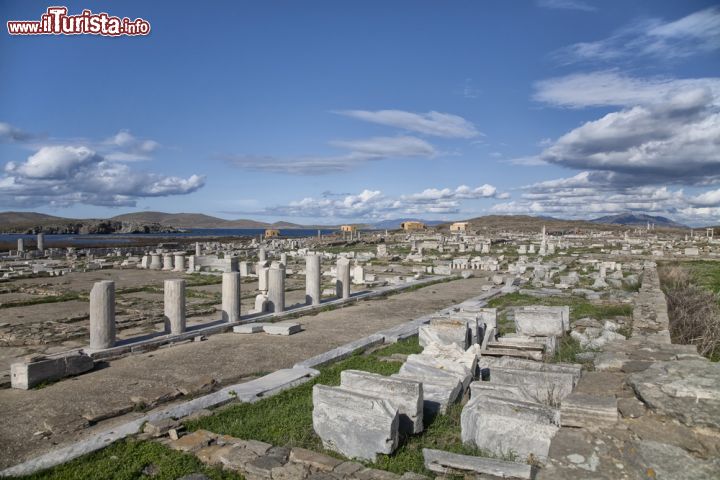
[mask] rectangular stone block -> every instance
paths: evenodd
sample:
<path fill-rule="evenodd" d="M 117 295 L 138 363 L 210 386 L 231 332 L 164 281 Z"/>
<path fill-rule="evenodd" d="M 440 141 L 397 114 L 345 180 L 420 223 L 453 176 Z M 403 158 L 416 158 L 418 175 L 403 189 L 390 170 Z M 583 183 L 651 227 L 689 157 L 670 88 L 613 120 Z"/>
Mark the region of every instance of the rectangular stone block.
<path fill-rule="evenodd" d="M 454 474 L 462 474 L 470 472 L 481 475 L 489 475 L 500 478 L 508 478 L 528 480 L 531 478 L 531 465 L 524 463 L 518 463 L 483 457 L 463 455 L 438 450 L 428 449 L 423 449 L 424 463 L 426 468 L 431 471 L 442 474 L 444 476 Z"/>
<path fill-rule="evenodd" d="M 561 425 L 572 427 L 590 427 L 600 425 L 607 425 L 615 423 L 618 419 L 617 399 L 613 395 L 601 396 L 591 395 L 579 393 L 572 393 L 563 399 L 560 410 L 561 414 Z"/>
<path fill-rule="evenodd" d="M 44 382 L 55 381 L 70 376 L 81 374 L 92 369 L 94 365 L 92 358 L 87 355 L 81 354 L 77 354 L 51 358 L 47 358 L 32 362 L 17 363 L 11 364 L 11 384 L 12 388 L 23 389 L 29 389 Z"/>
<path fill-rule="evenodd" d="M 567 373 L 547 372 L 532 371 L 500 367 L 490 367 L 490 382 L 495 382 L 507 385 L 515 385 L 521 387 L 528 397 L 537 402 L 548 405 L 559 406 L 561 401 L 572 392 L 574 385 L 574 380 L 571 374 Z"/>
<path fill-rule="evenodd" d="M 520 462 L 532 459 L 546 462 L 551 441 L 559 428 L 555 422 L 559 416 L 543 409 L 540 405 L 523 402 L 478 397 L 469 401 L 463 409 L 461 416 L 461 438 L 464 443 L 471 444 L 500 456 L 515 454 Z"/>
<path fill-rule="evenodd" d="M 273 335 L 282 335 L 286 336 L 294 334 L 301 331 L 302 328 L 300 323 L 294 322 L 278 322 L 280 323 L 265 324 L 263 327 L 264 332 Z"/>
<path fill-rule="evenodd" d="M 442 321 L 435 319 L 431 325 L 426 325 L 419 327 L 419 342 L 421 346 L 425 347 L 433 343 L 444 345 L 454 343 L 464 350 L 468 348 L 472 340 L 472 335 L 466 321 L 462 320 L 444 319 Z"/>
<path fill-rule="evenodd" d="M 516 327 L 516 331 L 521 334 L 531 336 L 562 336 L 565 332 L 569 330 L 569 307 L 565 306 L 555 307 L 537 305 L 514 308 L 514 312 Z"/>
<path fill-rule="evenodd" d="M 313 388 L 313 428 L 323 442 L 324 447 L 342 454 L 351 459 L 355 458 L 364 460 L 375 461 L 378 454 L 391 454 L 397 448 L 399 437 L 399 418 L 398 411 L 388 401 L 376 396 L 363 394 L 338 387 L 331 387 L 317 384 Z"/>
<path fill-rule="evenodd" d="M 417 381 L 406 379 L 389 377 L 372 373 L 354 370 L 346 370 L 341 373 L 341 387 L 347 389 L 376 395 L 389 401 L 391 405 L 397 409 L 400 416 L 400 432 L 412 434 L 423 432 L 423 407 L 424 403 L 423 384 Z"/>
<path fill-rule="evenodd" d="M 250 334 L 263 332 L 265 326 L 270 325 L 267 323 L 250 323 L 246 324 L 238 325 L 233 327 L 233 332 L 243 334 Z"/>

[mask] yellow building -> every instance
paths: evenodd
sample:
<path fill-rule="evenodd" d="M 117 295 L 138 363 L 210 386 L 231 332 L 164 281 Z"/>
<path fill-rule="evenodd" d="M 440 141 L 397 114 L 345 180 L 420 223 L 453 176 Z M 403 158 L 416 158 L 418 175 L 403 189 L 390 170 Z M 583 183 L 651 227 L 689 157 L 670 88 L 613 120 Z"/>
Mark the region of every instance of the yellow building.
<path fill-rule="evenodd" d="M 424 230 L 425 226 L 422 222 L 414 221 L 407 221 L 401 223 L 401 228 L 406 231 Z"/>
<path fill-rule="evenodd" d="M 264 234 L 265 238 L 268 238 L 277 237 L 280 235 L 280 231 L 276 229 L 266 229 Z"/>
<path fill-rule="evenodd" d="M 450 232 L 457 233 L 463 233 L 467 232 L 468 222 L 456 222 L 450 225 Z"/>
<path fill-rule="evenodd" d="M 342 225 L 340 229 L 343 232 L 348 232 L 352 233 L 356 231 L 357 231 L 357 226 L 353 225 Z"/>

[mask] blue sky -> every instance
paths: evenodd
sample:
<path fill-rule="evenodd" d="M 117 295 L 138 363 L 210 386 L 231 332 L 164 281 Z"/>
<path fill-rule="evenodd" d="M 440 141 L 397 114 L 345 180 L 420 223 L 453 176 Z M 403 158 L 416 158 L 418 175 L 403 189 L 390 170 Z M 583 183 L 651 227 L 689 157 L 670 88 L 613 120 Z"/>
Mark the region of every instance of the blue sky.
<path fill-rule="evenodd" d="M 693 225 L 719 223 L 720 214 L 720 9 L 712 1 L 602 1 L 582 0 L 474 1 L 316 1 L 218 1 L 200 5 L 189 2 L 65 2 L 71 15 L 86 9 L 150 21 L 153 30 L 148 37 L 53 36 L 11 36 L 4 30 L 0 43 L 0 210 L 27 210 L 74 217 L 102 217 L 140 210 L 205 213 L 222 217 L 326 223 L 408 217 L 455 219 L 505 213 L 587 218 L 627 211 L 665 215 Z M 39 20 L 49 3 L 4 0 L 0 5 L 2 20 Z"/>

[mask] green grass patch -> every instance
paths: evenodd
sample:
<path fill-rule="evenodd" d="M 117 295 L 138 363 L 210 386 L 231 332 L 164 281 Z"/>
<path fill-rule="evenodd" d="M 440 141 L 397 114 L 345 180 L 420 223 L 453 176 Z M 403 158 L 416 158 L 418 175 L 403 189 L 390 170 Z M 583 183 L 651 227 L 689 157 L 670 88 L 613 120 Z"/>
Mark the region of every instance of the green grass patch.
<path fill-rule="evenodd" d="M 115 443 L 101 450 L 44 471 L 22 478 L 30 480 L 36 479 L 51 480 L 129 480 L 141 478 L 151 478 L 157 480 L 174 480 L 182 476 L 194 473 L 201 473 L 214 480 L 243 479 L 240 475 L 205 466 L 192 455 L 172 450 L 156 442 L 128 440 L 124 440 Z"/>
<path fill-rule="evenodd" d="M 534 305 L 561 306 L 568 305 L 570 308 L 571 319 L 577 319 L 587 317 L 598 319 L 604 319 L 619 316 L 632 316 L 632 307 L 630 304 L 608 303 L 594 303 L 589 301 L 583 297 L 575 296 L 559 297 L 536 297 L 529 295 L 517 293 L 512 293 L 491 299 L 488 303 L 488 307 L 499 308 L 503 308 Z"/>
<path fill-rule="evenodd" d="M 238 404 L 227 407 L 214 415 L 186 423 L 189 430 L 204 429 L 245 439 L 257 439 L 274 445 L 306 448 L 342 458 L 336 453 L 324 450 L 320 439 L 314 432 L 312 425 L 312 388 L 314 384 L 339 385 L 341 371 L 349 369 L 362 370 L 387 375 L 399 372 L 401 362 L 383 362 L 380 358 L 396 354 L 410 354 L 422 351 L 416 338 L 401 341 L 369 354 L 361 354 L 320 369 L 321 374 L 312 381 L 253 404 Z M 367 465 L 397 473 L 412 471 L 429 474 L 424 468 L 422 448 L 435 448 L 464 454 L 489 456 L 486 452 L 462 444 L 460 436 L 460 417 L 462 405 L 452 406 L 446 415 L 440 415 L 432 419 L 424 418 L 426 430 L 422 434 L 401 439 L 401 444 L 393 455 L 379 457 L 376 463 L 367 463 Z M 506 458 L 513 458 L 510 453 Z"/>
<path fill-rule="evenodd" d="M 0 309 L 4 308 L 8 308 L 26 306 L 42 304 L 63 302 L 88 298 L 78 293 L 67 293 L 60 295 L 55 295 L 41 296 L 37 298 L 0 304 Z"/>

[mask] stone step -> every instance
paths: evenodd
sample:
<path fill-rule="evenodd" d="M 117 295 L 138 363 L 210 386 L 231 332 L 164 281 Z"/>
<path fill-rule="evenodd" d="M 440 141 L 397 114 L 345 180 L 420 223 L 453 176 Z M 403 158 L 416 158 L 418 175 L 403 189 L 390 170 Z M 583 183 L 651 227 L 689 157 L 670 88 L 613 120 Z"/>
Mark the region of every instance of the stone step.
<path fill-rule="evenodd" d="M 506 356 L 513 357 L 541 362 L 543 360 L 543 356 L 542 352 L 521 350 L 510 348 L 493 348 L 482 351 L 482 356 L 500 357 L 504 357 Z"/>
<path fill-rule="evenodd" d="M 610 425 L 618 421 L 617 399 L 613 396 L 601 396 L 578 393 L 572 393 L 563 399 L 560 407 L 561 415 L 561 425 L 571 427 L 591 427 L 601 425 Z"/>

